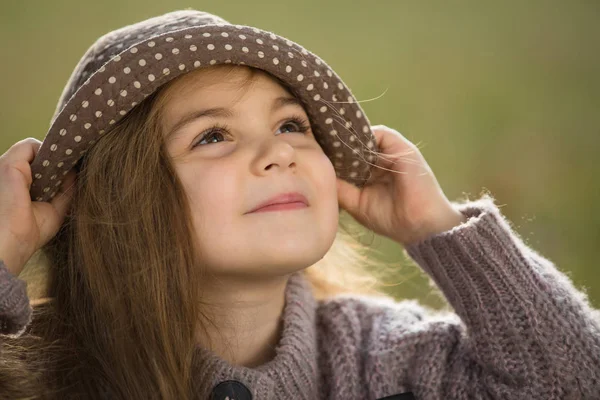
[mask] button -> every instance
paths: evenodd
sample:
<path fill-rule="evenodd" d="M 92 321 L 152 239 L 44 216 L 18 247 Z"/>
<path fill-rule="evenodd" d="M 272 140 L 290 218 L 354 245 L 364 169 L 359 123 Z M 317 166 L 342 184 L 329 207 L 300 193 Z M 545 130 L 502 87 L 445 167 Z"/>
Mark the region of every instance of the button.
<path fill-rule="evenodd" d="M 235 380 L 229 380 L 220 383 L 213 388 L 211 400 L 252 400 L 252 395 L 249 389 L 244 385 L 240 382 Z"/>

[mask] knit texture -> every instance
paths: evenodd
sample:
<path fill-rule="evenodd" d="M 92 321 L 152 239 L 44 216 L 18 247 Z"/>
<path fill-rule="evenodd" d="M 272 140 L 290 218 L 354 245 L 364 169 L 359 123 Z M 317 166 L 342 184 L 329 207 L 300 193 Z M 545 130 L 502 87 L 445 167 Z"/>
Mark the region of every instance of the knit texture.
<path fill-rule="evenodd" d="M 24 333 L 32 318 L 32 311 L 26 289 L 27 285 L 25 281 L 17 277 L 9 271 L 3 261 L 0 258 L 0 334 L 8 335 L 10 337 L 17 337 Z"/>
<path fill-rule="evenodd" d="M 232 365 L 205 348 L 199 348 L 193 361 L 197 374 L 195 390 L 199 399 L 207 399 L 215 385 L 226 380 L 236 380 L 247 386 L 255 399 L 376 399 L 411 390 L 418 399 L 600 399 L 600 319 L 596 310 L 591 309 L 584 293 L 575 289 L 569 279 L 549 261 L 524 244 L 487 194 L 478 200 L 453 205 L 469 219 L 459 226 L 406 247 L 405 252 L 419 264 L 441 289 L 456 313 L 428 310 L 415 301 L 396 301 L 390 298 L 345 294 L 321 301 L 314 299 L 309 283 L 301 272 L 291 275 L 286 291 L 286 303 L 283 314 L 283 332 L 272 360 L 254 369 Z M 29 320 L 25 287 L 0 264 L 0 321 L 5 333 L 19 331 Z"/>

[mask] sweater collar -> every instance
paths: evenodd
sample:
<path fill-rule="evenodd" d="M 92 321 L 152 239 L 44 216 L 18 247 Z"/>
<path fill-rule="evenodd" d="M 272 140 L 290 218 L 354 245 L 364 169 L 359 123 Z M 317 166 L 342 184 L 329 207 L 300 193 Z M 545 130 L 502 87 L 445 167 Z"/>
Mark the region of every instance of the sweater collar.
<path fill-rule="evenodd" d="M 301 270 L 289 277 L 285 292 L 285 304 L 282 315 L 283 321 L 282 333 L 276 348 L 276 356 L 266 363 L 254 368 L 233 365 L 206 348 L 198 347 L 194 359 L 194 369 L 197 391 L 203 399 L 210 398 L 213 388 L 223 381 L 231 380 L 239 382 L 249 389 L 254 399 L 277 399 L 281 398 L 310 399 L 318 398 L 318 369 L 315 314 L 316 314 L 316 302 L 310 284 Z"/>

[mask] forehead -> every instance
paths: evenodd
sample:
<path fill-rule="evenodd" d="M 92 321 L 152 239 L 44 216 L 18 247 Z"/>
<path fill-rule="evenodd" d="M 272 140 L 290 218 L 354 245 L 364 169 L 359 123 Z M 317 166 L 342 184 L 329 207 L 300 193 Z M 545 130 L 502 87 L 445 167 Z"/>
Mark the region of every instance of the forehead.
<path fill-rule="evenodd" d="M 258 69 L 243 66 L 221 65 L 190 72 L 172 81 L 163 91 L 156 106 L 159 110 L 162 129 L 166 136 L 170 138 L 172 133 L 200 115 L 230 118 L 237 114 L 234 106 L 247 95 L 260 97 L 247 103 L 253 106 L 269 107 L 273 110 L 287 105 L 294 104 L 304 109 L 302 102 L 281 82 L 266 72 Z"/>
<path fill-rule="evenodd" d="M 220 65 L 192 71 L 172 81 L 163 94 L 164 100 L 163 104 L 167 105 L 179 102 L 185 102 L 192 96 L 199 100 L 206 99 L 206 101 L 214 102 L 220 99 L 224 100 L 233 96 L 240 98 L 253 89 L 257 92 L 280 96 L 286 93 L 291 94 L 287 88 L 271 75 L 258 69 L 243 66 L 227 65 Z"/>

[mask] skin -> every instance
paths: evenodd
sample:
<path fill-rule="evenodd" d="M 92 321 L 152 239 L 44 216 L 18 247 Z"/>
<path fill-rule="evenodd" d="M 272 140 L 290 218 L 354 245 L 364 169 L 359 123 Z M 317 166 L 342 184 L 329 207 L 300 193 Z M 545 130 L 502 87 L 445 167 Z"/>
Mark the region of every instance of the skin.
<path fill-rule="evenodd" d="M 272 112 L 271 105 L 276 98 L 291 95 L 266 73 L 259 73 L 252 86 L 239 89 L 248 71 L 238 67 L 231 72 L 198 70 L 186 75 L 169 89 L 164 121 L 169 153 L 192 204 L 193 218 L 203 262 L 214 276 L 206 282 L 203 299 L 211 304 L 209 314 L 224 335 L 218 337 L 215 330 L 197 334 L 201 343 L 212 343 L 211 350 L 234 365 L 257 366 L 274 358 L 274 349 L 280 337 L 285 288 L 290 274 L 313 264 L 324 256 L 334 241 L 339 217 L 338 205 L 345 209 L 361 224 L 404 245 L 412 244 L 462 223 L 467 219 L 456 210 L 444 194 L 434 175 L 417 147 L 395 130 L 382 126 L 374 127 L 374 136 L 383 155 L 366 186 L 361 190 L 336 177 L 333 166 L 316 141 L 310 130 L 303 134 L 285 119 L 298 115 L 307 122 L 308 117 L 300 105 L 288 105 Z M 310 206 L 300 210 L 246 213 L 259 203 L 277 193 L 298 190 L 307 197 Z M 190 111 L 212 107 L 230 108 L 234 113 L 233 117 L 203 117 L 178 130 L 176 135 L 169 134 L 175 124 Z M 227 124 L 231 130 L 201 143 L 199 147 L 192 148 L 214 121 Z"/>
<path fill-rule="evenodd" d="M 198 70 L 180 77 L 169 89 L 162 122 L 165 136 L 182 116 L 192 110 L 218 106 L 231 108 L 235 113 L 234 118 L 214 117 L 199 119 L 167 138 L 167 147 L 190 201 L 202 261 L 213 277 L 207 280 L 203 300 L 211 304 L 207 311 L 224 336 L 217 336 L 214 329 L 198 334 L 199 343 L 213 342 L 212 351 L 233 364 L 251 367 L 263 364 L 274 357 L 274 349 L 280 337 L 285 288 L 290 275 L 315 263 L 324 256 L 334 241 L 339 215 L 338 204 L 362 225 L 405 246 L 414 244 L 464 223 L 466 219 L 447 198 L 418 148 L 397 131 L 382 125 L 371 127 L 381 154 L 367 184 L 360 189 L 336 177 L 333 166 L 316 141 L 312 132 L 300 133 L 295 123 L 288 123 L 288 118 L 296 114 L 307 121 L 307 115 L 301 107 L 292 104 L 271 112 L 270 105 L 274 98 L 289 95 L 282 86 L 263 73 L 258 76 L 253 86 L 240 91 L 239 84 L 249 70 L 237 67 L 231 74 L 219 70 Z M 0 196 L 0 257 L 14 275 L 18 276 L 27 260 L 56 233 L 69 209 L 76 178 L 73 170 L 66 175 L 60 191 L 51 202 L 30 202 L 29 194 L 32 178 L 30 164 L 42 144 L 38 139 L 28 138 L 15 143 L 0 159 Z M 251 214 L 246 213 L 265 199 L 285 191 L 301 191 L 311 204 L 305 209 Z M 202 133 L 215 122 L 228 123 L 230 130 L 193 148 Z"/>
<path fill-rule="evenodd" d="M 281 85 L 261 72 L 250 87 L 239 88 L 249 71 L 238 68 L 231 72 L 198 70 L 186 75 L 169 89 L 171 95 L 164 108 L 163 128 L 167 141 L 167 149 L 174 161 L 175 168 L 190 200 L 202 263 L 213 274 L 206 282 L 202 301 L 210 303 L 209 314 L 225 337 L 218 336 L 212 327 L 208 335 L 214 346 L 209 346 L 213 352 L 232 363 L 247 366 L 259 365 L 271 359 L 280 334 L 286 284 L 290 275 L 315 263 L 325 255 L 335 239 L 339 216 L 335 172 L 333 166 L 316 141 L 311 130 L 303 134 L 289 118 L 296 115 L 308 122 L 308 117 L 301 106 L 291 104 L 272 112 L 271 104 L 278 96 L 292 97 Z M 297 190 L 306 196 L 310 206 L 300 209 L 253 213 L 247 213 L 260 203 L 276 194 Z M 231 117 L 205 117 L 198 119 L 170 134 L 171 128 L 189 111 L 216 107 L 229 108 L 235 115 Z M 214 123 L 227 124 L 230 131 L 214 130 L 214 135 L 195 147 L 203 135 Z M 197 336 L 202 343 L 207 343 L 207 338 L 200 331 Z"/>

